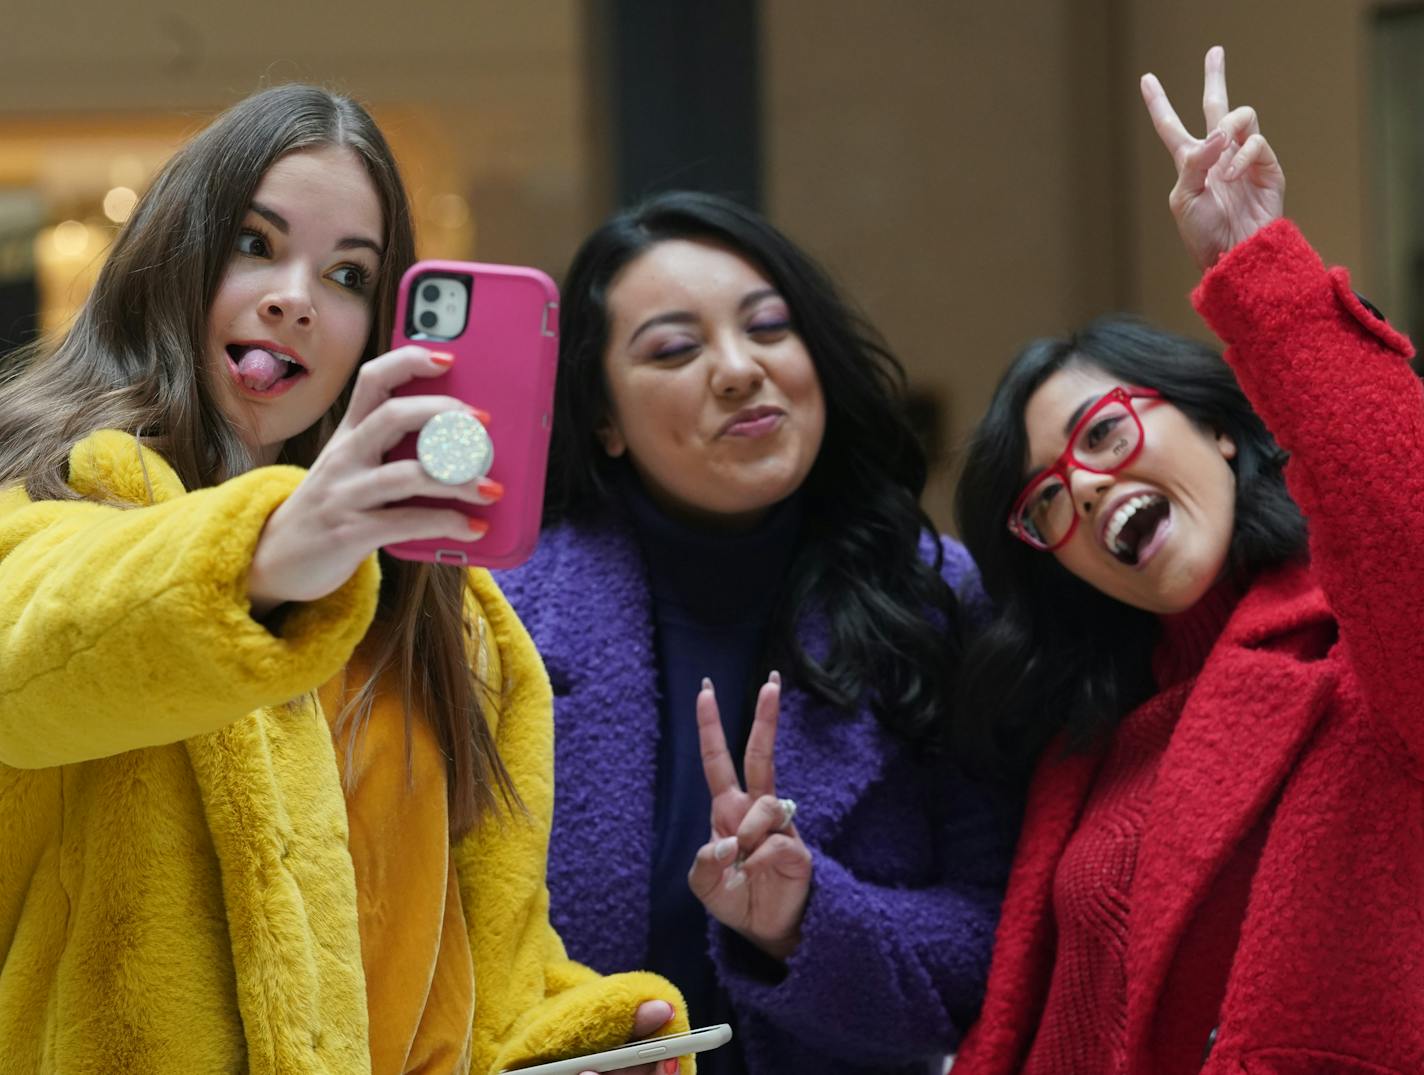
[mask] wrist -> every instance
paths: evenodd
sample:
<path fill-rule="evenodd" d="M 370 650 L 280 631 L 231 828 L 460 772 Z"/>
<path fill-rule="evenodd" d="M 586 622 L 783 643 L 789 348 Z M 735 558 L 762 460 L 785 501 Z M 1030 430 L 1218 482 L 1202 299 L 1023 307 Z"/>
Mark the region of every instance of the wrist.
<path fill-rule="evenodd" d="M 259 532 L 248 570 L 246 582 L 250 614 L 253 619 L 266 624 L 275 611 L 288 602 L 289 598 L 269 592 L 266 566 L 270 546 L 269 533 L 273 519 L 281 510 L 282 505 L 278 505 L 268 516 Z"/>
<path fill-rule="evenodd" d="M 787 935 L 776 938 L 761 938 L 745 934 L 746 939 L 764 953 L 779 962 L 785 963 L 794 955 L 801 941 L 801 932 L 799 922 L 792 932 Z"/>
<path fill-rule="evenodd" d="M 292 606 L 292 602 L 282 602 L 273 604 L 269 602 L 261 605 L 253 604 L 250 613 L 252 619 L 264 627 L 274 636 L 280 636 L 282 626 L 288 612 Z"/>
<path fill-rule="evenodd" d="M 247 596 L 250 615 L 254 620 L 265 621 L 281 606 L 287 603 L 287 599 L 269 592 L 265 585 L 265 577 L 260 562 L 261 546 L 249 569 L 247 580 Z"/>
<path fill-rule="evenodd" d="M 250 615 L 253 620 L 269 625 L 276 615 L 287 603 L 282 600 L 262 598 L 249 594 L 249 601 Z"/>

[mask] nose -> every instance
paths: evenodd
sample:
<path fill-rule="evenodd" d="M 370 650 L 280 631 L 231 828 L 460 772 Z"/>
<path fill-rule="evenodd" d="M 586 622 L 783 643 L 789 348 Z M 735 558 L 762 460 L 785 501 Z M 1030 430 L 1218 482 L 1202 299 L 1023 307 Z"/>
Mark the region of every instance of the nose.
<path fill-rule="evenodd" d="M 720 397 L 734 399 L 752 395 L 760 388 L 765 379 L 765 369 L 742 340 L 721 343 L 712 366 L 711 385 L 715 394 Z"/>
<path fill-rule="evenodd" d="M 312 300 L 312 293 L 305 273 L 293 267 L 292 271 L 283 274 L 272 282 L 272 287 L 260 298 L 258 314 L 264 322 L 274 325 L 293 325 L 304 328 L 310 327 L 314 321 L 316 312 Z"/>
<path fill-rule="evenodd" d="M 1114 482 L 1113 475 L 1096 473 L 1074 466 L 1069 473 L 1068 479 L 1069 489 L 1073 499 L 1075 510 L 1083 517 L 1089 516 L 1097 503 L 1112 486 Z"/>

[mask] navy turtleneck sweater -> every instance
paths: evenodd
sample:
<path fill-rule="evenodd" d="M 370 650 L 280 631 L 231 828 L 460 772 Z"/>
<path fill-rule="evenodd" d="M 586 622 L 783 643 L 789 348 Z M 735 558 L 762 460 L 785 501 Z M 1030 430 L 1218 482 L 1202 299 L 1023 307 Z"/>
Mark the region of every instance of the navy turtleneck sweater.
<path fill-rule="evenodd" d="M 740 777 L 757 691 L 769 669 L 763 666 L 769 623 L 800 536 L 802 512 L 799 496 L 778 504 L 750 531 L 730 533 L 697 528 L 668 517 L 631 476 L 621 488 L 648 571 L 659 669 L 660 731 L 657 756 L 648 968 L 669 978 L 684 992 L 693 1026 L 733 1021 L 731 1006 L 718 984 L 708 950 L 708 915 L 687 884 L 687 874 L 698 850 L 710 837 L 710 798 L 703 775 L 694 704 L 704 675 L 715 683 L 724 731 Z M 708 1075 L 738 1075 L 746 1070 L 736 1038 L 729 1045 L 699 1057 L 698 1069 Z"/>

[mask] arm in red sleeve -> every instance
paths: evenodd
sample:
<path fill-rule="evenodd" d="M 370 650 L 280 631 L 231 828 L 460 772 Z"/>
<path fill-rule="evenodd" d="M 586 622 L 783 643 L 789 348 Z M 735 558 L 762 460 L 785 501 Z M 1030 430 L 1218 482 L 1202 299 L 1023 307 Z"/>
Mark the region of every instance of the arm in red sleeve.
<path fill-rule="evenodd" d="M 1257 412 L 1292 458 L 1285 471 L 1291 493 L 1308 518 L 1313 567 L 1338 619 L 1341 637 L 1373 707 L 1402 737 L 1417 765 L 1424 765 L 1424 654 L 1420 637 L 1424 624 L 1424 393 L 1408 362 L 1414 351 L 1408 340 L 1367 309 L 1355 294 L 1344 269 L 1328 269 L 1292 223 L 1281 219 L 1233 249 L 1208 272 L 1192 297 L 1197 309 L 1227 345 L 1226 356 Z"/>

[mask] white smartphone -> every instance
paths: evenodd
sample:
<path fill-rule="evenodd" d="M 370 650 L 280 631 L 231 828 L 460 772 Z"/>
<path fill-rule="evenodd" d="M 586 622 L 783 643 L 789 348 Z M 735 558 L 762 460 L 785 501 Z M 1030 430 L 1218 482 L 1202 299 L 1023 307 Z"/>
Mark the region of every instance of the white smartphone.
<path fill-rule="evenodd" d="M 733 1033 L 729 1024 L 719 1024 L 683 1033 L 647 1039 L 610 1050 L 517 1069 L 507 1069 L 501 1075 L 577 1075 L 585 1071 L 605 1072 L 663 1059 L 697 1053 L 717 1048 L 731 1040 Z"/>

